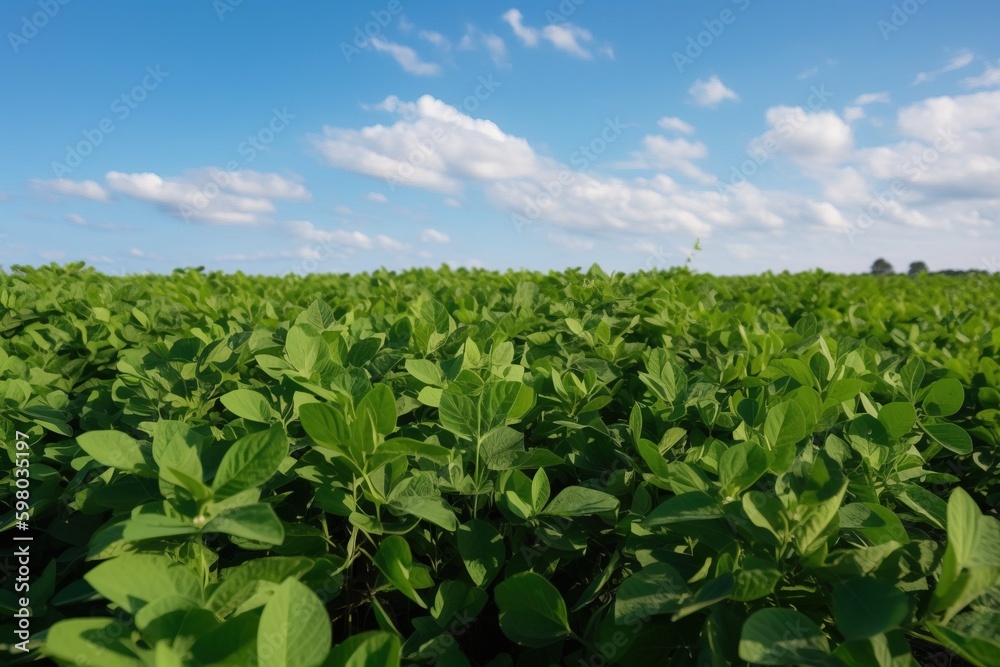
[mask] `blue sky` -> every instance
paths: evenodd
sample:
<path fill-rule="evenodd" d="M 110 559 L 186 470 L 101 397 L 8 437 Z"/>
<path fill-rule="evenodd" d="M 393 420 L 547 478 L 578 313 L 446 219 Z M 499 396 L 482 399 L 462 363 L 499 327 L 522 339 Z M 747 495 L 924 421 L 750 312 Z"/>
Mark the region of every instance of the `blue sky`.
<path fill-rule="evenodd" d="M 613 3 L 582 0 L 534 3 L 385 1 L 338 3 L 232 0 L 174 3 L 37 0 L 1 4 L 4 149 L 0 167 L 0 266 L 84 260 L 106 273 L 168 272 L 178 265 L 270 274 L 353 271 L 438 265 L 555 269 L 599 263 L 607 269 L 632 270 L 682 265 L 700 238 L 694 268 L 723 274 L 811 269 L 861 273 L 880 255 L 902 269 L 918 259 L 938 268 L 1000 268 L 1000 4 L 982 1 L 909 0 L 905 2 L 769 3 L 757 0 Z"/>

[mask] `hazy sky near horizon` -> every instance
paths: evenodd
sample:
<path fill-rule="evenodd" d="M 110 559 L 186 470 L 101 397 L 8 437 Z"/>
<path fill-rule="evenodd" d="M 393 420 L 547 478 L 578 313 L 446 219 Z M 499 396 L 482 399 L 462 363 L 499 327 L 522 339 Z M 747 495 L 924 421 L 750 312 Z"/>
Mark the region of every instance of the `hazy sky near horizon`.
<path fill-rule="evenodd" d="M 180 265 L 269 274 L 354 271 L 440 265 L 555 269 L 599 263 L 607 269 L 636 270 L 683 264 L 698 238 L 695 269 L 722 274 L 811 269 L 861 273 L 880 255 L 904 271 L 909 261 L 924 260 L 932 269 L 1000 267 L 1000 2 L 924 0 L 803 3 L 733 0 L 612 3 L 587 0 L 536 2 L 270 2 L 230 0 L 173 3 L 61 0 L 10 1 L 0 4 L 0 73 L 6 97 L 0 115 L 7 129 L 0 167 L 0 266 L 84 260 L 105 272 L 168 271 Z"/>

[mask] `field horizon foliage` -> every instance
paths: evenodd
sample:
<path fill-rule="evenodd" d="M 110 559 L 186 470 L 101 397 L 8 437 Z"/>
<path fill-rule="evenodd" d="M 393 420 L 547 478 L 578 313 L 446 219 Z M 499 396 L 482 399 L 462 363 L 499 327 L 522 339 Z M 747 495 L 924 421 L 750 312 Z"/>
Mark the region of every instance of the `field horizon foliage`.
<path fill-rule="evenodd" d="M 598 267 L 552 272 L 419 269 L 347 275 L 264 277 L 186 269 L 163 275 L 111 277 L 75 264 L 0 271 L 0 421 L 4 450 L 0 498 L 4 537 L 18 536 L 25 511 L 32 535 L 30 589 L 15 593 L 15 570 L 7 566 L 1 594 L 4 662 L 112 667 L 489 665 L 493 667 L 640 665 L 803 665 L 853 667 L 919 665 L 929 651 L 952 652 L 974 666 L 1000 665 L 1000 275 L 845 276 L 823 272 L 718 278 L 681 269 L 609 275 Z M 22 597 L 30 600 L 30 642 L 16 640 Z"/>

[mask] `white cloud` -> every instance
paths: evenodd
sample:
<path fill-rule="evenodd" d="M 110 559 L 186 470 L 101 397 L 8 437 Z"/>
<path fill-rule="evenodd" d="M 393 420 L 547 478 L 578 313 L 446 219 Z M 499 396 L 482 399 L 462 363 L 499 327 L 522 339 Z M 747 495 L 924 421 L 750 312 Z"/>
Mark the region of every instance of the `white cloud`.
<path fill-rule="evenodd" d="M 853 133 L 850 126 L 833 111 L 810 112 L 800 107 L 779 106 L 768 109 L 765 116 L 770 129 L 751 143 L 751 148 L 769 155 L 779 151 L 800 164 L 813 167 L 836 164 L 849 157 L 854 144 Z"/>
<path fill-rule="evenodd" d="M 916 85 L 932 81 L 942 74 L 958 70 L 968 66 L 974 61 L 974 55 L 971 51 L 963 50 L 949 60 L 947 64 L 936 70 L 918 73 L 913 81 L 912 85 Z"/>
<path fill-rule="evenodd" d="M 456 47 L 461 51 L 474 51 L 481 47 L 486 50 L 495 66 L 501 68 L 509 68 L 509 63 L 506 45 L 503 39 L 496 34 L 484 32 L 474 25 L 470 24 L 466 27 L 466 31 Z"/>
<path fill-rule="evenodd" d="M 323 244 L 342 246 L 349 248 L 369 250 L 374 248 L 374 242 L 369 236 L 359 231 L 350 231 L 338 229 L 330 230 L 319 229 L 309 221 L 295 221 L 286 223 L 289 230 L 298 238 Z"/>
<path fill-rule="evenodd" d="M 420 241 L 427 243 L 432 243 L 445 244 L 450 243 L 451 239 L 448 235 L 433 228 L 424 229 L 420 236 Z"/>
<path fill-rule="evenodd" d="M 264 173 L 247 170 L 230 172 L 211 167 L 186 172 L 180 176 L 165 178 L 155 173 L 125 173 L 111 170 L 105 177 L 108 188 L 115 193 L 152 203 L 171 216 L 183 219 L 223 225 L 260 224 L 269 220 L 269 215 L 276 210 L 272 199 L 302 201 L 310 199 L 309 192 L 298 182 L 273 173 Z"/>
<path fill-rule="evenodd" d="M 85 217 L 79 214 L 75 213 L 70 213 L 65 218 L 74 224 L 82 226 L 87 226 L 88 222 Z"/>
<path fill-rule="evenodd" d="M 309 221 L 294 221 L 286 223 L 287 227 L 295 237 L 315 243 L 314 247 L 307 246 L 299 249 L 299 256 L 305 259 L 315 259 L 331 251 L 349 252 L 357 250 L 369 250 L 378 249 L 390 251 L 400 251 L 409 246 L 383 234 L 378 234 L 373 238 L 361 231 L 337 229 L 327 230 L 318 228 Z"/>
<path fill-rule="evenodd" d="M 456 208 L 462 208 L 461 202 L 454 198 L 449 197 L 442 200 L 445 205 Z"/>
<path fill-rule="evenodd" d="M 588 46 L 593 42 L 593 36 L 590 31 L 567 21 L 545 25 L 541 29 L 524 25 L 524 15 L 515 7 L 504 13 L 501 17 L 511 28 L 515 35 L 525 46 L 533 48 L 538 46 L 541 38 L 548 42 L 555 48 L 577 58 L 589 60 L 594 57 Z M 598 52 L 606 58 L 614 60 L 614 51 L 610 44 L 605 43 L 598 48 Z"/>
<path fill-rule="evenodd" d="M 572 251 L 580 251 L 593 249 L 595 245 L 593 241 L 582 237 L 561 233 L 550 232 L 546 236 L 547 240 L 554 245 L 565 250 Z"/>
<path fill-rule="evenodd" d="M 663 172 L 628 180 L 593 172 L 579 172 L 554 159 L 538 155 L 525 139 L 505 133 L 492 122 L 471 118 L 435 98 L 426 95 L 415 102 L 404 102 L 390 96 L 376 108 L 402 116 L 392 125 L 372 125 L 359 130 L 327 127 L 314 142 L 331 166 L 379 178 L 398 179 L 399 184 L 435 191 L 454 192 L 467 185 L 480 185 L 488 201 L 516 221 L 547 223 L 558 227 L 604 233 L 619 231 L 641 234 L 678 232 L 705 235 L 715 226 L 735 227 L 743 224 L 770 229 L 782 226 L 784 218 L 770 209 L 770 199 L 748 184 L 726 199 L 720 192 L 684 188 Z M 654 136 L 634 158 L 652 169 L 670 167 L 706 185 L 714 178 L 691 164 L 708 153 L 704 145 L 684 139 L 672 140 Z M 421 154 L 420 164 L 413 166 L 408 159 L 414 154 Z"/>
<path fill-rule="evenodd" d="M 864 118 L 866 114 L 864 107 L 873 103 L 888 104 L 892 103 L 888 92 L 880 92 L 878 93 L 868 93 L 860 95 L 853 101 L 852 105 L 845 107 L 843 113 L 844 120 L 849 123 Z"/>
<path fill-rule="evenodd" d="M 162 257 L 145 251 L 139 248 L 133 247 L 128 249 L 128 254 L 133 257 L 141 259 L 147 259 L 157 261 L 162 260 Z"/>
<path fill-rule="evenodd" d="M 380 249 L 388 251 L 401 251 L 407 249 L 409 246 L 383 234 L 378 234 L 375 238 L 376 246 Z"/>
<path fill-rule="evenodd" d="M 531 47 L 537 46 L 539 39 L 539 32 L 537 29 L 524 26 L 522 13 L 514 7 L 503 14 L 501 18 L 510 25 L 515 35 L 521 40 L 524 45 Z"/>
<path fill-rule="evenodd" d="M 388 199 L 385 194 L 377 192 L 369 192 L 366 196 L 366 200 L 376 203 L 387 203 Z"/>
<path fill-rule="evenodd" d="M 853 122 L 861 119 L 865 117 L 865 111 L 863 107 L 859 106 L 849 106 L 844 108 L 843 113 L 843 117 L 846 122 Z"/>
<path fill-rule="evenodd" d="M 74 181 L 70 179 L 62 178 L 58 179 L 35 179 L 31 181 L 32 186 L 39 191 L 55 195 L 77 197 L 97 201 L 106 202 L 110 200 L 110 196 L 107 190 L 98 183 L 92 180 Z"/>
<path fill-rule="evenodd" d="M 502 132 L 496 124 L 464 115 L 454 108 L 428 95 L 424 95 L 415 102 L 401 102 L 398 98 L 388 97 L 378 108 L 403 116 L 391 126 L 378 124 L 358 130 L 325 127 L 322 137 L 314 138 L 313 143 L 329 165 L 384 180 L 392 186 L 402 185 L 449 193 L 460 190 L 462 179 L 489 180 L 525 176 L 537 171 L 539 159 L 525 140 Z"/>
<path fill-rule="evenodd" d="M 658 125 L 664 129 L 684 134 L 693 134 L 695 130 L 694 126 L 679 118 L 675 117 L 663 117 L 658 121 Z"/>
<path fill-rule="evenodd" d="M 734 91 L 724 85 L 718 77 L 714 75 L 707 80 L 696 80 L 688 90 L 691 102 L 697 106 L 708 107 L 713 107 L 724 101 L 738 101 L 739 97 Z"/>
<path fill-rule="evenodd" d="M 449 39 L 439 32 L 427 30 L 422 30 L 417 34 L 420 38 L 444 50 L 449 50 L 451 47 L 451 43 Z"/>
<path fill-rule="evenodd" d="M 868 93 L 860 95 L 854 100 L 853 105 L 864 106 L 875 103 L 890 104 L 891 102 L 890 94 L 887 92 L 879 92 L 877 93 Z"/>
<path fill-rule="evenodd" d="M 1000 86 L 1000 59 L 995 66 L 988 62 L 982 75 L 972 77 L 968 77 L 962 80 L 962 85 L 966 88 L 982 88 Z"/>
<path fill-rule="evenodd" d="M 556 48 L 576 57 L 584 59 L 592 59 L 592 53 L 582 46 L 580 42 L 590 42 L 593 38 L 589 31 L 573 24 L 565 24 L 554 24 L 546 25 L 542 30 L 542 36 Z"/>
<path fill-rule="evenodd" d="M 439 75 L 442 71 L 440 65 L 423 61 L 413 49 L 407 46 L 390 42 L 374 36 L 369 42 L 376 51 L 389 54 L 406 72 L 421 76 Z"/>
<path fill-rule="evenodd" d="M 643 140 L 643 151 L 631 152 L 630 160 L 616 164 L 619 168 L 634 169 L 663 169 L 677 172 L 702 185 L 710 185 L 716 182 L 716 177 L 705 173 L 691 161 L 703 159 L 708 155 L 707 147 L 701 142 L 691 142 L 684 138 L 670 139 L 655 135 L 648 135 Z"/>
<path fill-rule="evenodd" d="M 803 71 L 797 74 L 795 78 L 798 80 L 805 80 L 811 78 L 815 76 L 819 73 L 819 66 L 814 66 Z"/>

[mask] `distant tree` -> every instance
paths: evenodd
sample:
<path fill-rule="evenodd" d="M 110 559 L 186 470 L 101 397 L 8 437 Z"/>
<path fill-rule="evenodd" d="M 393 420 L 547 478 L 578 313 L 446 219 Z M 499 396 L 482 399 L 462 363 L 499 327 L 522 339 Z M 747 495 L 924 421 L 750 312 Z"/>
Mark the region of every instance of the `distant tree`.
<path fill-rule="evenodd" d="M 893 268 L 891 264 L 883 258 L 879 258 L 873 263 L 870 271 L 872 275 L 889 275 L 893 274 Z"/>
<path fill-rule="evenodd" d="M 912 278 L 922 273 L 928 273 L 928 268 L 926 263 L 922 261 L 917 261 L 910 264 L 908 272 L 908 276 Z"/>

